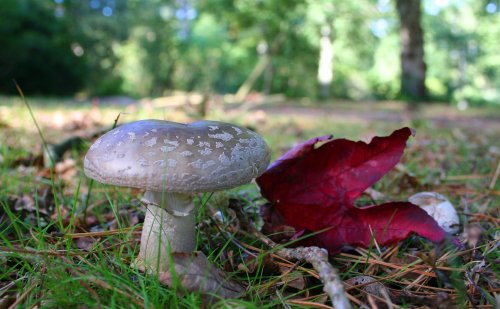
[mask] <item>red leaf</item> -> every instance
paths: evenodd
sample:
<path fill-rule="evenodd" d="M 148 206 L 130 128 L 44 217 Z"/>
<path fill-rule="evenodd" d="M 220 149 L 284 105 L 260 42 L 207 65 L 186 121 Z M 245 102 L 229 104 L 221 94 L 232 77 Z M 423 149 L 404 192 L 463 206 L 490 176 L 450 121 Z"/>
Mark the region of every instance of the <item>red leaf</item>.
<path fill-rule="evenodd" d="M 431 217 L 418 207 L 408 202 L 391 203 L 363 208 L 356 208 L 354 204 L 362 192 L 377 181 L 400 161 L 407 139 L 414 133 L 408 128 L 403 128 L 386 137 L 375 137 L 369 144 L 342 139 L 330 139 L 330 135 L 312 139 L 295 147 L 271 165 L 267 171 L 257 179 L 263 195 L 274 205 L 275 209 L 285 220 L 284 224 L 292 225 L 297 231 L 306 230 L 315 232 L 325 230 L 312 238 L 319 245 L 326 248 L 333 254 L 346 244 L 364 246 L 369 246 L 373 233 L 377 242 L 381 245 L 393 243 L 403 239 L 413 232 L 436 242 L 443 240 L 445 236 L 444 232 Z"/>

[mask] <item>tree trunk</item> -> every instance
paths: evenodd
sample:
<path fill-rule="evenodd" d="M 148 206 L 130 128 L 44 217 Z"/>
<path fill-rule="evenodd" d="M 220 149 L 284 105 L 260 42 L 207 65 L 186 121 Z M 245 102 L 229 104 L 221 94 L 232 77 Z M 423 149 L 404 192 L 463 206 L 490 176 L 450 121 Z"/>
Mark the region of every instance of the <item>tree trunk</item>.
<path fill-rule="evenodd" d="M 420 21 L 421 17 L 421 12 L 420 8 L 421 0 L 396 0 L 396 5 L 400 21 L 401 55 L 401 92 L 402 96 L 415 100 L 421 100 L 426 98 L 425 75 L 426 77 L 426 65 L 424 61 L 424 45 L 423 32 Z"/>
<path fill-rule="evenodd" d="M 318 81 L 320 85 L 320 98 L 325 99 L 329 98 L 330 94 L 330 89 L 333 78 L 333 45 L 331 35 L 331 29 L 329 25 L 331 22 L 324 24 L 321 30 L 320 47 L 320 53 L 318 69 Z"/>

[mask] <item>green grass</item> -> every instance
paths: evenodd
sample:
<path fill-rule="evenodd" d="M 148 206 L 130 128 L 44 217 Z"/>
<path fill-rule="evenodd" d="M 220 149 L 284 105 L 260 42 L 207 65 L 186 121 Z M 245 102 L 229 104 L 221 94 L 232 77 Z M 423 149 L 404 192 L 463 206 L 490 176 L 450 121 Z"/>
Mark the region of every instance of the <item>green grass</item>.
<path fill-rule="evenodd" d="M 72 151 L 64 158 L 75 160 L 74 175 L 70 177 L 35 164 L 18 164 L 19 159 L 42 153 L 42 142 L 25 106 L 18 98 L 0 98 L 0 198 L 0 307 L 16 304 L 21 308 L 43 307 L 172 308 L 197 308 L 209 303 L 204 295 L 166 287 L 160 284 L 154 275 L 145 275 L 129 266 L 139 251 L 138 221 L 145 212 L 138 202 L 141 192 L 137 190 L 112 187 L 90 182 L 82 172 L 83 151 Z M 415 120 L 389 121 L 339 116 L 337 112 L 369 109 L 378 110 L 371 104 L 341 104 L 319 114 L 267 113 L 263 120 L 253 111 L 241 113 L 213 109 L 208 118 L 251 126 L 264 136 L 272 149 L 274 159 L 296 143 L 315 136 L 333 133 L 337 137 L 366 140 L 375 135 L 387 135 L 401 126 L 414 124 L 418 135 L 411 141 L 402 161 L 406 171 L 394 170 L 374 186 L 393 200 L 402 200 L 419 191 L 434 190 L 445 194 L 458 209 L 463 224 L 470 227 L 474 213 L 497 218 L 500 186 L 499 181 L 489 190 L 499 160 L 498 139 L 500 127 L 490 123 L 481 128 L 447 125 L 427 119 L 429 111 Z M 322 298 L 321 283 L 310 274 L 308 265 L 281 262 L 294 269 L 282 276 L 276 270 L 278 259 L 269 260 L 274 251 L 267 248 L 255 237 L 232 232 L 234 214 L 227 208 L 228 198 L 243 200 L 245 212 L 259 226 L 258 205 L 264 203 L 255 184 L 228 191 L 199 197 L 197 246 L 218 268 L 230 270 L 228 274 L 249 287 L 243 299 L 213 300 L 210 306 L 221 308 L 279 308 L 285 303 L 293 308 L 303 307 L 292 300 L 299 299 L 320 303 Z M 418 284 L 444 289 L 454 300 L 472 298 L 476 305 L 493 305 L 494 295 L 486 287 L 498 288 L 498 250 L 494 250 L 498 224 L 483 218 L 478 221 L 482 228 L 482 239 L 474 250 L 443 249 L 438 257 L 455 254 L 455 259 L 444 259 L 440 266 L 453 268 L 441 270 L 445 278 L 427 278 Z M 148 118 L 188 121 L 191 117 L 176 109 L 138 107 L 134 110 L 116 106 L 100 106 L 98 111 L 87 103 L 47 99 L 30 101 L 34 114 L 48 142 L 56 143 L 74 134 L 85 135 L 110 126 L 121 111 L 120 123 Z M 432 253 L 433 245 L 412 236 L 398 245 L 397 251 L 384 259 L 375 247 L 357 253 L 357 258 L 344 254 L 331 259 L 345 280 L 364 273 L 380 279 L 389 288 L 400 291 L 416 277 L 390 277 L 416 266 L 428 266 L 420 254 Z M 481 291 L 474 293 L 464 291 L 468 281 L 465 275 L 484 259 L 484 273 L 474 273 Z M 228 225 L 220 228 L 210 216 L 207 208 L 220 210 Z M 402 269 L 378 266 L 371 259 L 405 265 Z M 381 104 L 380 112 L 401 112 L 399 105 Z M 295 278 L 305 281 L 303 290 L 284 283 Z M 449 112 L 441 106 L 430 106 L 434 111 L 433 117 Z M 103 231 L 102 236 L 76 238 L 92 231 Z M 403 297 L 399 305 L 411 308 L 412 301 Z M 364 294 L 352 289 L 351 294 L 362 301 Z M 470 117 L 484 116 L 481 111 L 472 111 Z M 85 117 L 93 117 L 94 122 L 84 124 Z M 66 126 L 76 123 L 81 126 L 71 130 Z M 110 227 L 120 229 L 121 233 L 110 233 Z M 493 111 L 488 111 L 488 116 L 500 117 Z M 253 251 L 244 245 L 256 247 L 262 251 Z M 394 248 L 384 248 L 384 255 Z M 416 288 L 411 292 L 420 295 Z"/>

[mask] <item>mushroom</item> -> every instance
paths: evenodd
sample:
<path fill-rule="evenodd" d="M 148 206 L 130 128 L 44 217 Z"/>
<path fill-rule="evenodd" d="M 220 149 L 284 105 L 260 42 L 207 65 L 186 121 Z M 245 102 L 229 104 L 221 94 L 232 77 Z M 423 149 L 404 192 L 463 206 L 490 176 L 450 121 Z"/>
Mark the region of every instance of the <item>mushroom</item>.
<path fill-rule="evenodd" d="M 413 195 L 408 199 L 410 203 L 417 205 L 429 214 L 438 224 L 442 228 L 447 232 L 452 234 L 458 232 L 459 228 L 459 218 L 457 213 L 454 207 L 446 197 L 438 193 L 434 192 L 421 192 Z"/>
<path fill-rule="evenodd" d="M 100 137 L 90 148 L 84 159 L 84 171 L 87 176 L 105 184 L 145 189 L 145 194 L 141 200 L 147 209 L 141 237 L 140 252 L 134 263 L 136 267 L 150 271 L 169 271 L 168 252 L 179 252 L 190 253 L 195 250 L 196 242 L 193 194 L 228 189 L 247 183 L 264 172 L 270 162 L 270 150 L 262 138 L 256 132 L 227 123 L 212 121 L 201 121 L 185 124 L 159 120 L 141 120 L 117 127 Z"/>

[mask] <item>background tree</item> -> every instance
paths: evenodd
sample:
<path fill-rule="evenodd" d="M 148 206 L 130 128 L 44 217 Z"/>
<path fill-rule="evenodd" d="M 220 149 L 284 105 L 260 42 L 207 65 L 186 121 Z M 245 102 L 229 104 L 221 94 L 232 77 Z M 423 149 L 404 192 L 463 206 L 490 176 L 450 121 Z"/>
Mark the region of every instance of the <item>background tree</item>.
<path fill-rule="evenodd" d="M 71 48 L 85 63 L 85 72 L 84 77 L 86 82 L 83 90 L 94 94 L 105 95 L 121 94 L 123 77 L 117 69 L 120 60 L 117 51 L 129 35 L 133 11 L 128 10 L 129 1 L 101 0 L 84 0 L 80 1 L 68 0 L 57 0 L 58 4 L 57 10 L 60 10 L 62 18 L 68 21 L 68 27 L 64 30 L 72 37 Z"/>
<path fill-rule="evenodd" d="M 396 0 L 396 5 L 398 13 L 400 24 L 401 56 L 400 60 L 401 64 L 401 93 L 403 97 L 421 100 L 427 97 L 425 82 L 426 76 L 426 65 L 424 61 L 424 40 L 423 31 L 421 25 L 421 0 Z"/>
<path fill-rule="evenodd" d="M 47 1 L 25 0 L 1 0 L 0 5 L 0 93 L 15 93 L 11 79 L 16 78 L 28 94 L 73 94 L 77 92 L 92 96 L 123 94 L 138 97 L 164 95 L 173 90 L 225 93 L 236 93 L 253 72 L 257 72 L 249 90 L 267 93 L 281 93 L 291 98 L 319 98 L 321 89 L 317 78 L 322 34 L 322 30 L 330 29 L 328 39 L 329 77 L 322 90 L 333 99 L 370 100 L 406 98 L 419 101 L 426 98 L 460 104 L 496 104 L 500 101 L 499 46 L 500 30 L 498 0 L 451 0 L 447 1 L 379 0 L 342 1 L 338 0 L 257 1 L 235 0 L 121 0 L 59 0 Z"/>

